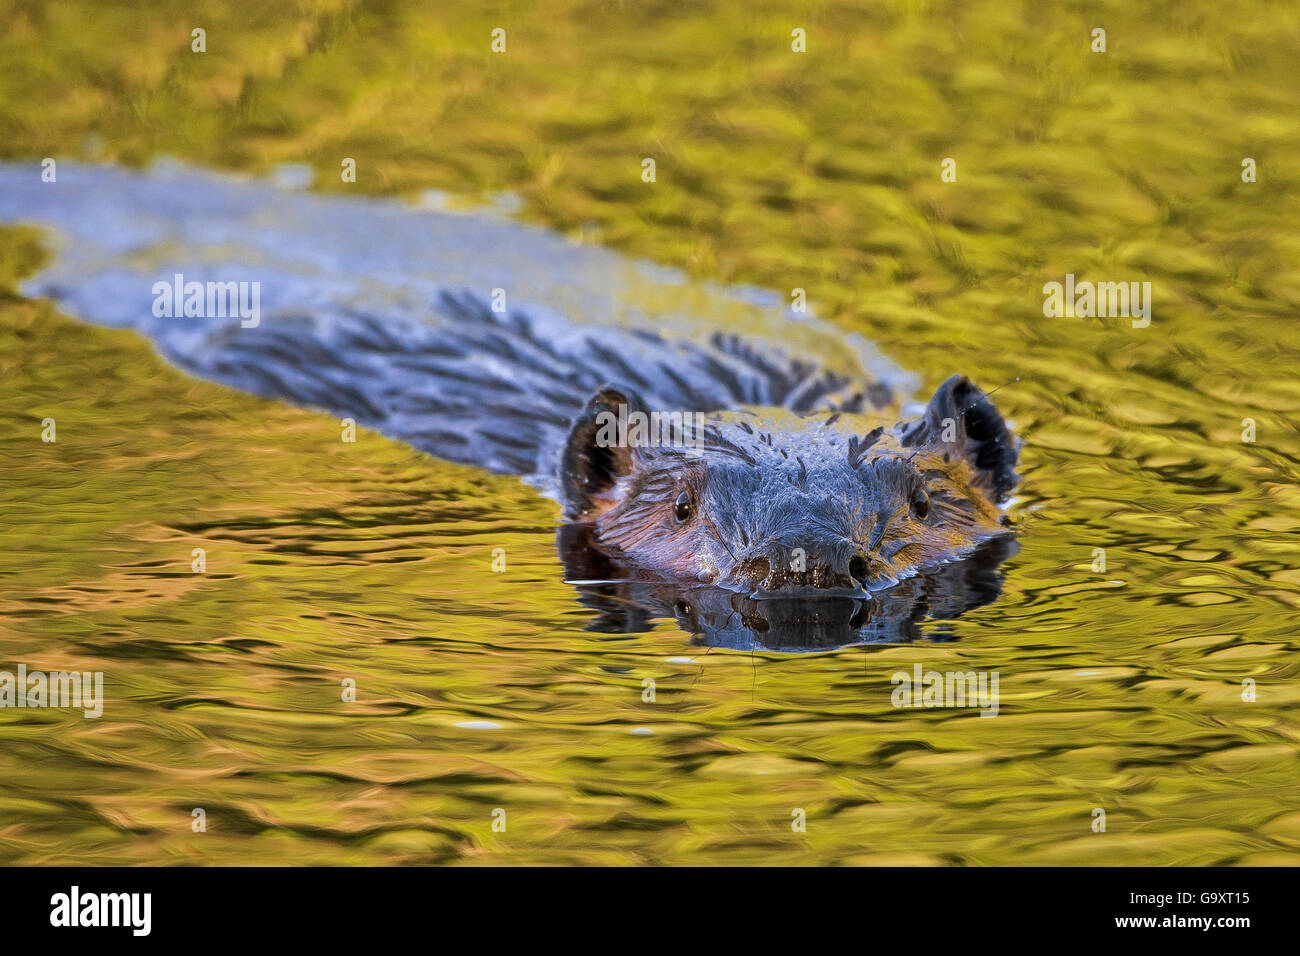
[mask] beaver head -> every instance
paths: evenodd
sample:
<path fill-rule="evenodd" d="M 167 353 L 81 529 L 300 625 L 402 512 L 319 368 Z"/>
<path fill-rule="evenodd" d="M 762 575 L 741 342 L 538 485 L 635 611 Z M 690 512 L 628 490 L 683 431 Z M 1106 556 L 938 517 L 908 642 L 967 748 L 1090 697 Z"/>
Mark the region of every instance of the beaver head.
<path fill-rule="evenodd" d="M 645 579 L 706 583 L 736 591 L 767 593 L 857 593 L 889 587 L 923 569 L 959 557 L 1005 529 L 1000 504 L 1014 486 L 1018 443 L 991 401 L 964 376 L 954 376 L 940 386 L 919 419 L 864 431 L 862 419 L 844 415 L 805 417 L 744 411 L 698 421 L 701 427 L 691 434 L 692 416 L 674 418 L 676 440 L 663 440 L 665 418 L 653 416 L 632 391 L 610 385 L 594 395 L 574 425 L 564 451 L 561 476 L 569 519 L 589 525 L 592 540 Z"/>

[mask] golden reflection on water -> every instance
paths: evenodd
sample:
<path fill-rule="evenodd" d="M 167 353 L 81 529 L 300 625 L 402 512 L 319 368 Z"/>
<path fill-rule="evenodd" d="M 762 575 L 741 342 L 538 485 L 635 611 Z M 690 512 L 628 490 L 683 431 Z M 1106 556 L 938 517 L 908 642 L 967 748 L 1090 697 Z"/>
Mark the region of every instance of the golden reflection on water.
<path fill-rule="evenodd" d="M 813 38 L 829 55 L 791 61 L 785 7 L 621 5 L 622 22 L 575 3 L 556 16 L 512 12 L 523 28 L 511 72 L 446 44 L 477 42 L 488 22 L 396 3 L 388 13 L 299 6 L 223 27 L 246 41 L 207 74 L 165 69 L 158 30 L 114 29 L 121 42 L 77 44 L 136 15 L 114 10 L 15 14 L 0 53 L 19 65 L 38 47 L 64 68 L 4 71 L 0 153 L 26 158 L 79 148 L 92 127 L 110 159 L 141 160 L 165 151 L 221 166 L 306 161 L 331 174 L 358 141 L 368 143 L 376 173 L 361 190 L 516 190 L 530 218 L 707 274 L 781 290 L 804 285 L 822 310 L 934 384 L 960 370 L 991 388 L 1026 441 L 1017 519 L 1022 541 L 999 601 L 948 624 L 948 640 L 797 656 L 708 651 L 666 622 L 642 635 L 591 633 L 554 552 L 555 507 L 517 482 L 438 462 L 370 434 L 343 445 L 336 420 L 193 381 L 165 366 L 133 335 L 85 326 L 12 296 L 0 302 L 0 667 L 104 670 L 109 701 L 99 721 L 61 710 L 0 710 L 0 863 L 1296 863 L 1300 834 L 1295 611 L 1300 604 L 1296 249 L 1296 84 L 1278 83 L 1294 59 L 1295 12 L 1182 3 L 1157 12 L 1106 7 L 1114 55 L 1088 58 L 1084 17 L 980 3 L 812 9 Z M 1150 330 L 1103 320 L 1044 320 L 1040 286 L 1066 274 L 1154 281 L 1157 299 Z M 892 708 L 890 675 L 914 666 L 1000 673 L 1000 714 Z M 636 158 L 657 147 L 670 152 L 657 192 L 641 190 Z M 0 279 L 30 269 L 24 246 L 5 233 Z M 1253 187 L 1238 182 L 1241 157 L 1256 153 L 1264 173 Z M 961 189 L 938 181 L 937 159 L 956 153 Z M 58 419 L 58 443 L 38 440 L 45 416 Z M 207 572 L 190 572 L 192 548 L 206 549 Z M 207 810 L 208 832 L 190 831 L 193 808 Z M 491 573 L 492 549 L 506 549 L 508 571 Z M 791 831 L 792 809 L 807 810 L 807 833 Z M 1092 833 L 1093 808 L 1106 809 L 1107 833 Z M 1245 417 L 1257 421 L 1257 442 L 1240 440 Z"/>

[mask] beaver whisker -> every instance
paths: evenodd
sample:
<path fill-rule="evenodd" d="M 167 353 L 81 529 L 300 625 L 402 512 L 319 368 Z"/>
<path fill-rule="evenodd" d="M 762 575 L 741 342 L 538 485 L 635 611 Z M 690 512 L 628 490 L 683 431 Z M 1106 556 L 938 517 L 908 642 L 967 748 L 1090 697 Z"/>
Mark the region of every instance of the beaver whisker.
<path fill-rule="evenodd" d="M 883 427 L 877 427 L 860 439 L 856 435 L 850 437 L 848 447 L 848 457 L 851 468 L 858 469 L 865 457 L 866 453 L 879 439 L 883 433 Z"/>

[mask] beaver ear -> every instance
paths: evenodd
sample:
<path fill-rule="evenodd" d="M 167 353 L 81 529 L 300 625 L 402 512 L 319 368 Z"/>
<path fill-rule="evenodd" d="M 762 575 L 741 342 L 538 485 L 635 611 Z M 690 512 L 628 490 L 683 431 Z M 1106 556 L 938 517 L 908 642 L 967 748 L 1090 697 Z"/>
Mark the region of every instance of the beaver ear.
<path fill-rule="evenodd" d="M 994 501 L 1002 501 L 1019 480 L 1014 470 L 1017 459 L 1019 442 L 1008 428 L 1002 416 L 989 398 L 964 375 L 954 375 L 942 384 L 931 399 L 923 417 L 908 427 L 903 436 L 904 446 L 929 444 L 944 452 L 965 458 L 975 473 L 975 484 L 985 490 Z"/>
<path fill-rule="evenodd" d="M 634 411 L 646 412 L 646 407 L 636 394 L 625 388 L 608 385 L 596 393 L 588 402 L 573 424 L 562 456 L 561 479 L 569 515 L 577 518 L 600 508 L 600 499 L 612 502 L 612 496 L 607 494 L 619 478 L 629 474 L 632 468 L 632 449 L 620 441 L 619 423 L 621 406 L 623 420 Z"/>

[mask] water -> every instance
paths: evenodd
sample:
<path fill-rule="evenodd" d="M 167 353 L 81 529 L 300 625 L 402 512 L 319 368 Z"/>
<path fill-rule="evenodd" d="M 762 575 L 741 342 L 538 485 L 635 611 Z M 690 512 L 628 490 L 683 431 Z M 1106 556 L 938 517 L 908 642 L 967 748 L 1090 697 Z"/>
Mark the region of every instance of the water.
<path fill-rule="evenodd" d="M 185 329 L 150 322 L 153 279 L 241 262 L 272 291 L 263 310 L 340 309 L 359 300 L 413 317 L 445 284 L 526 286 L 524 300 L 590 322 L 664 322 L 688 335 L 716 328 L 781 339 L 791 327 L 777 296 L 698 283 L 488 217 L 410 211 L 394 203 L 329 200 L 165 166 L 151 174 L 70 166 L 54 199 L 22 167 L 0 168 L 0 220 L 44 221 L 61 234 L 49 265 L 22 288 L 58 303 L 4 301 L 0 343 L 4 483 L 0 487 L 0 660 L 6 668 L 103 670 L 108 701 L 99 721 L 65 710 L 0 710 L 0 861 L 8 863 L 531 863 L 1184 863 L 1293 862 L 1300 837 L 1296 660 L 1297 387 L 1284 310 L 1253 314 L 1250 331 L 1214 322 L 1184 302 L 1157 308 L 1150 330 L 1111 320 L 1043 323 L 1034 288 L 996 324 L 965 314 L 917 327 L 864 319 L 860 334 L 817 321 L 800 324 L 799 349 L 886 370 L 868 340 L 933 384 L 955 363 L 982 383 L 1014 382 L 997 396 L 1026 442 L 1017 517 L 1020 551 L 1004 563 L 1001 597 L 952 620 L 924 622 L 923 639 L 796 655 L 699 646 L 670 619 L 646 620 L 642 631 L 595 630 L 555 551 L 556 505 L 521 480 L 427 457 L 405 444 L 367 431 L 354 446 L 341 442 L 338 419 L 190 378 L 156 355 L 185 364 Z M 999 712 L 893 707 L 891 676 L 915 667 L 999 674 Z M 57 420 L 58 442 L 39 441 L 45 417 Z M 1242 417 L 1257 419 L 1257 441 L 1241 441 Z M 507 571 L 492 573 L 493 549 L 505 549 Z M 1107 833 L 1092 832 L 1095 808 L 1106 810 Z M 192 832 L 194 809 L 206 811 L 207 833 Z M 796 810 L 807 812 L 807 833 L 790 828 Z M 1258 700 L 1243 702 L 1243 680 L 1254 680 Z"/>

